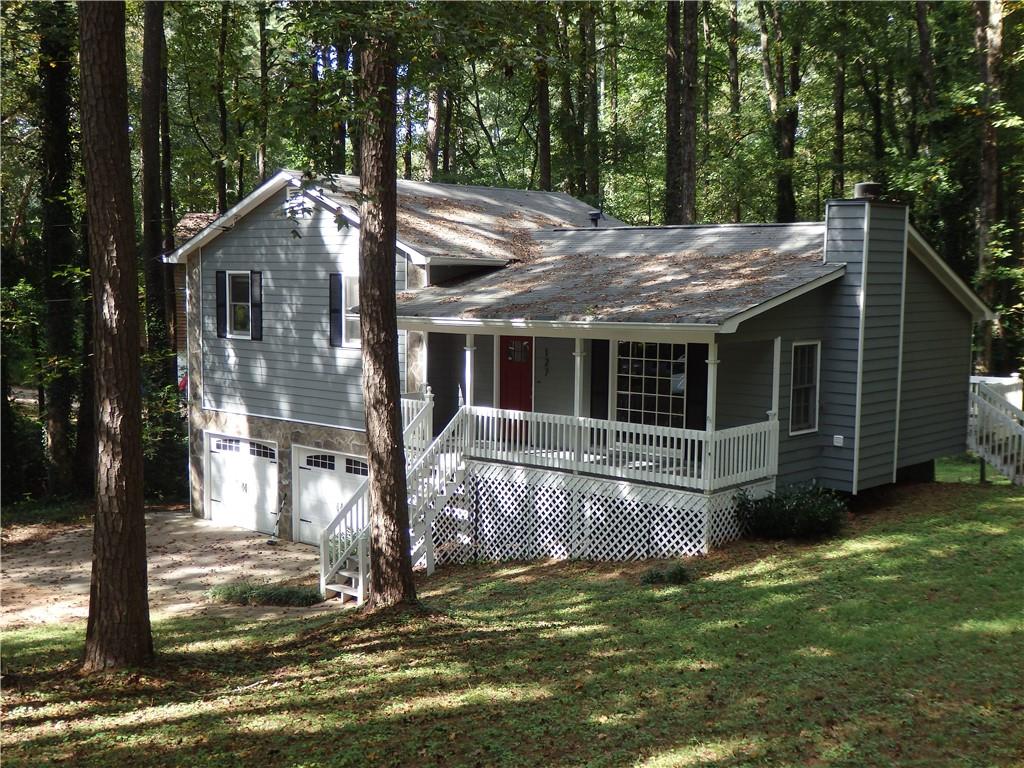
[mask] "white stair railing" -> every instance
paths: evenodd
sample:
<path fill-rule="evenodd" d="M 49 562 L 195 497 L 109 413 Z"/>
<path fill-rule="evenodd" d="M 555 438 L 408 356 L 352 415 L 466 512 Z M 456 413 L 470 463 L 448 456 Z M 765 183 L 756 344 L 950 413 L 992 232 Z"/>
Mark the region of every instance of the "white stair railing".
<path fill-rule="evenodd" d="M 1003 394 L 979 382 L 973 382 L 969 399 L 968 448 L 1005 475 L 1016 485 L 1024 485 L 1024 412 L 1006 400 Z"/>
<path fill-rule="evenodd" d="M 407 486 L 413 563 L 424 559 L 428 573 L 433 571 L 434 564 L 432 539 L 430 534 L 433 512 L 431 505 L 438 495 L 446 493 L 450 484 L 457 483 L 463 461 L 465 442 L 465 409 L 461 409 L 431 444 L 414 460 L 407 464 Z M 366 593 L 366 575 L 369 569 L 369 480 L 363 482 L 343 508 L 322 533 L 320 538 L 321 560 L 320 580 L 322 593 L 326 593 L 327 584 L 342 568 L 349 559 L 356 558 L 358 563 L 360 602 Z"/>

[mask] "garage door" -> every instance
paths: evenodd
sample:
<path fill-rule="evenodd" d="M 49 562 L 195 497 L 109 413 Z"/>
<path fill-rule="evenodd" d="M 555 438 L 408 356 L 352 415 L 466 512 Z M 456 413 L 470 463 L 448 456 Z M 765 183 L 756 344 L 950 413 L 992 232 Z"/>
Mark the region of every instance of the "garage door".
<path fill-rule="evenodd" d="M 270 534 L 276 534 L 278 513 L 277 488 L 277 453 L 275 445 L 241 438 L 215 435 L 209 437 L 209 483 L 211 518 L 216 523 L 244 528 Z"/>
<path fill-rule="evenodd" d="M 368 465 L 359 458 L 317 449 L 296 448 L 297 474 L 296 502 L 294 514 L 296 537 L 299 541 L 318 545 L 321 532 L 334 518 L 366 478 L 368 471 Z"/>

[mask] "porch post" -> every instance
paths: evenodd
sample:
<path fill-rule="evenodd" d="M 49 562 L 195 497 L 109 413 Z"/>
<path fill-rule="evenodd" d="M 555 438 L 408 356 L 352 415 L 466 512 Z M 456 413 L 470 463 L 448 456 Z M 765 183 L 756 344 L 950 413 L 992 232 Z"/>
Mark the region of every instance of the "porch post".
<path fill-rule="evenodd" d="M 584 355 L 582 338 L 576 336 L 574 352 L 574 396 L 573 415 L 577 418 L 582 417 Z M 582 460 L 583 430 L 578 424 L 575 429 L 574 462 L 578 467 Z"/>
<path fill-rule="evenodd" d="M 470 406 L 474 405 L 474 378 L 473 380 L 475 347 L 474 338 L 474 334 L 466 334 L 465 351 L 465 401 L 466 405 Z"/>
<path fill-rule="evenodd" d="M 717 394 L 717 367 L 719 362 L 716 341 L 712 340 L 708 345 L 708 353 L 707 366 L 708 370 L 707 383 L 706 429 L 705 444 L 704 486 L 706 492 L 714 491 L 716 470 L 715 463 L 715 441 Z"/>

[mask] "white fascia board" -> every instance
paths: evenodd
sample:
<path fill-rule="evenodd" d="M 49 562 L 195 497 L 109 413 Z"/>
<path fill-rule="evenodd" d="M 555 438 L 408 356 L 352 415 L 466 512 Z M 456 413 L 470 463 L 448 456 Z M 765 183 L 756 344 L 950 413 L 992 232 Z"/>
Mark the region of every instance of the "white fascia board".
<path fill-rule="evenodd" d="M 742 312 L 727 319 L 721 326 L 719 333 L 735 333 L 741 323 L 820 287 L 836 280 L 843 276 L 846 270 L 846 263 L 836 263 L 838 269 L 792 289 L 763 303 Z"/>
<path fill-rule="evenodd" d="M 428 258 L 429 263 L 436 266 L 503 266 L 509 263 L 509 259 L 498 257 L 469 257 L 447 256 L 434 256 Z"/>
<path fill-rule="evenodd" d="M 360 224 L 358 213 L 350 206 L 337 203 L 331 200 L 314 189 L 304 189 L 303 193 L 305 197 L 334 215 L 342 215 L 351 226 L 359 228 Z M 414 264 L 422 266 L 427 264 L 430 260 L 411 247 L 396 238 L 396 247 L 407 255 L 410 261 Z"/>
<path fill-rule="evenodd" d="M 164 263 L 179 264 L 185 263 L 189 255 L 208 244 L 217 237 L 233 228 L 241 218 L 264 202 L 290 183 L 297 184 L 298 182 L 293 172 L 281 170 L 228 210 L 214 221 L 176 249 L 163 257 Z"/>
<path fill-rule="evenodd" d="M 710 343 L 721 328 L 715 324 L 653 323 L 629 322 L 535 320 L 509 319 L 429 318 L 398 315 L 398 328 L 405 330 L 428 332 L 460 333 L 488 335 L 527 335 L 566 338 L 591 338 L 702 343 Z"/>
<path fill-rule="evenodd" d="M 996 315 L 944 261 L 916 229 L 913 225 L 908 224 L 908 244 L 911 251 L 926 268 L 969 310 L 975 321 L 996 320 Z"/>

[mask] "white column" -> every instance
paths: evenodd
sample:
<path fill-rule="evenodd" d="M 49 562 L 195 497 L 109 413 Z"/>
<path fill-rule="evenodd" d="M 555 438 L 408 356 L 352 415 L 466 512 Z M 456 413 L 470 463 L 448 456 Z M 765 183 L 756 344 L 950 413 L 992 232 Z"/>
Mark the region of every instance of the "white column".
<path fill-rule="evenodd" d="M 470 406 L 474 405 L 474 378 L 473 380 L 475 347 L 474 338 L 474 334 L 467 334 L 465 348 L 465 404 Z"/>
<path fill-rule="evenodd" d="M 715 440 L 717 397 L 718 359 L 717 343 L 713 340 L 708 345 L 708 353 L 707 366 L 708 370 L 707 383 L 706 428 L 705 443 L 705 458 L 703 473 L 705 491 L 710 492 L 714 490 L 715 476 Z"/>
<path fill-rule="evenodd" d="M 771 410 L 767 413 L 769 420 L 777 421 L 779 417 L 780 405 L 781 358 L 782 341 L 781 336 L 777 336 L 774 340 L 772 398 Z"/>
<path fill-rule="evenodd" d="M 574 407 L 573 414 L 577 417 L 581 416 L 583 397 L 583 368 L 584 362 L 583 339 L 578 337 L 575 339 L 574 360 Z"/>

